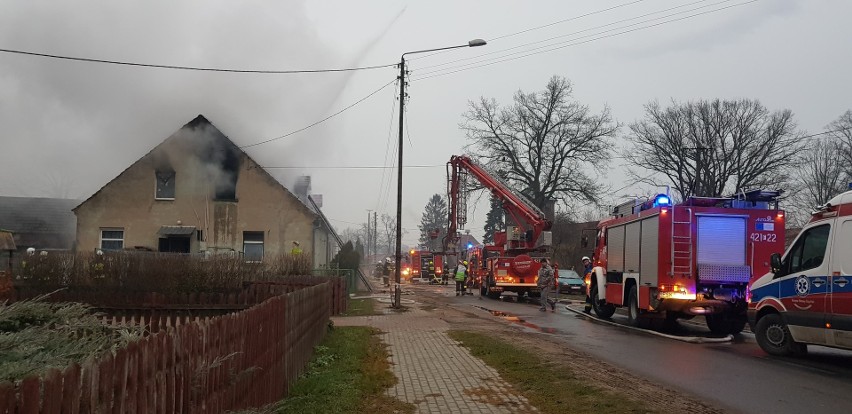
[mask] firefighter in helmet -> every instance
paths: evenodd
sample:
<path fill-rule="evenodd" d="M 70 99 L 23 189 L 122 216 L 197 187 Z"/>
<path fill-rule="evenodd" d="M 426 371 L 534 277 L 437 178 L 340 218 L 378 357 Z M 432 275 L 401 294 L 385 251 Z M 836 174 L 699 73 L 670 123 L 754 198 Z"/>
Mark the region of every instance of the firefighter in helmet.
<path fill-rule="evenodd" d="M 592 260 L 587 256 L 582 257 L 582 261 L 584 268 L 584 280 L 587 284 L 587 289 L 591 287 L 591 280 L 593 267 Z M 592 307 L 592 299 L 589 295 L 587 290 L 586 301 L 585 300 L 584 312 L 590 315 Z"/>
<path fill-rule="evenodd" d="M 467 269 L 468 261 L 463 261 L 459 263 L 455 273 L 456 291 L 456 296 L 463 295 L 465 291 L 465 286 L 464 286 L 467 275 Z"/>

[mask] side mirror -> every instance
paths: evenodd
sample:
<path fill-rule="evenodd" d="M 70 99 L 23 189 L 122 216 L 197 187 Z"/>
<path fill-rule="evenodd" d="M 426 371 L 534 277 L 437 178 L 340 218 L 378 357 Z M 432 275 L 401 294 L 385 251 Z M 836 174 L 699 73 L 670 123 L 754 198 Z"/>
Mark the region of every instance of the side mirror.
<path fill-rule="evenodd" d="M 773 253 L 770 258 L 770 263 L 772 272 L 774 273 L 778 273 L 781 269 L 781 255 L 778 253 Z"/>

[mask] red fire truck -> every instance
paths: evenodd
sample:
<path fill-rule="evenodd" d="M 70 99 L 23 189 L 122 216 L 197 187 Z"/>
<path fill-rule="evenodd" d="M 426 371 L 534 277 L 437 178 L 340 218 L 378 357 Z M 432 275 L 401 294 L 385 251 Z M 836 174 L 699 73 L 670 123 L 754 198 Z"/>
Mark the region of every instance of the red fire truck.
<path fill-rule="evenodd" d="M 627 306 L 629 323 L 637 326 L 655 316 L 673 320 L 703 315 L 711 332 L 723 334 L 739 333 L 746 323 L 747 284 L 754 275 L 763 275 L 770 270 L 769 258 L 772 253 L 783 250 L 785 237 L 784 214 L 777 206 L 778 191 L 756 190 L 728 198 L 689 198 L 677 205 L 672 205 L 669 196 L 662 194 L 643 202 L 630 201 L 615 208 L 612 218 L 599 222 L 593 269 L 587 292 L 597 315 L 606 318 L 611 317 L 617 307 Z"/>
<path fill-rule="evenodd" d="M 412 250 L 409 252 L 410 262 L 409 260 L 410 278 L 415 279 L 419 279 L 423 282 L 436 283 L 441 283 L 444 270 L 442 256 L 427 250 Z"/>
<path fill-rule="evenodd" d="M 494 236 L 494 244 L 485 246 L 478 252 L 477 263 L 468 266 L 475 268 L 471 275 L 482 274 L 481 293 L 492 298 L 499 298 L 503 292 L 514 292 L 520 297 L 530 294 L 534 296 L 540 293 L 537 284 L 537 275 L 541 265 L 537 259 L 548 256 L 552 238 L 549 230 L 552 223 L 541 210 L 523 196 L 513 191 L 499 179 L 491 175 L 467 156 L 453 156 L 447 165 L 448 175 L 449 219 L 448 233 L 444 240 L 444 247 L 448 255 L 458 251 L 458 229 L 463 229 L 466 222 L 467 189 L 471 188 L 467 180 L 472 176 L 495 197 L 500 200 L 509 221 L 516 224 L 507 226 L 507 231 L 496 232 Z"/>

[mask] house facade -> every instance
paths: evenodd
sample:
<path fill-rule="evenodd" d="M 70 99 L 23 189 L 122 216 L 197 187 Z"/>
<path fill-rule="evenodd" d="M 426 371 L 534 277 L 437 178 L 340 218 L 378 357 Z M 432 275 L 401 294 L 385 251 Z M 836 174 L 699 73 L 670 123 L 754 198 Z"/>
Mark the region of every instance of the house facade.
<path fill-rule="evenodd" d="M 120 174 L 73 210 L 77 217 L 76 246 L 77 251 L 112 250 L 139 250 L 181 253 L 231 253 L 243 255 L 247 261 L 257 261 L 290 253 L 297 241 L 304 255 L 313 258 L 314 239 L 323 226 L 317 214 L 297 198 L 206 119 L 199 115 Z M 315 262 L 314 267 L 325 265 Z"/>

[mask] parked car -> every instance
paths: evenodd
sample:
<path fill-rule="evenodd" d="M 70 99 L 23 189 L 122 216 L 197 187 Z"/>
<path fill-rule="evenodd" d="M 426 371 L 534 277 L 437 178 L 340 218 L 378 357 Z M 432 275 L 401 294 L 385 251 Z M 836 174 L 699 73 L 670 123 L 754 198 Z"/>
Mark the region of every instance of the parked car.
<path fill-rule="evenodd" d="M 558 281 L 559 293 L 582 293 L 584 287 L 584 283 L 582 279 L 575 271 L 568 269 L 560 269 L 559 272 Z"/>

